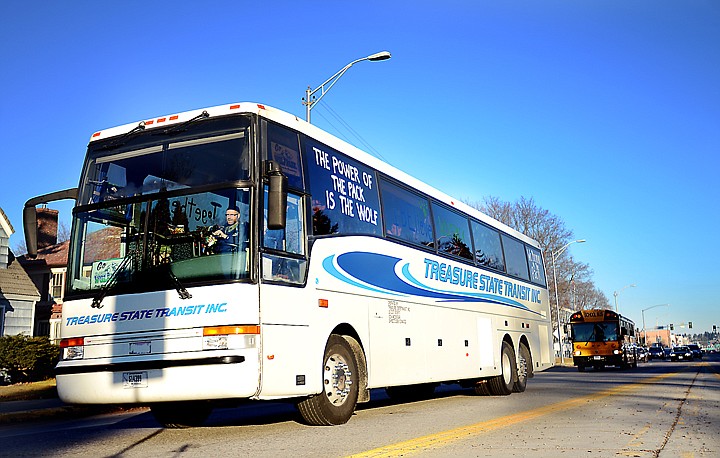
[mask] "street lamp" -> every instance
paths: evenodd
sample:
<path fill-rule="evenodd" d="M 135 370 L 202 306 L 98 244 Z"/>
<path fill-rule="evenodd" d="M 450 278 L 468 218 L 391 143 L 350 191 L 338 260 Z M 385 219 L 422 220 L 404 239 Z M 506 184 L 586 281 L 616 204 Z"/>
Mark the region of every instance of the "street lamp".
<path fill-rule="evenodd" d="M 311 90 L 310 85 L 306 90 L 306 94 L 302 104 L 306 106 L 306 121 L 310 124 L 311 116 L 311 110 L 334 85 L 347 70 L 356 63 L 363 61 L 383 61 L 391 58 L 390 52 L 386 51 L 382 51 L 353 61 L 348 64 L 329 78 L 314 90 Z M 320 90 L 320 96 L 314 99 L 313 95 Z M 325 88 L 326 84 L 329 87 Z"/>
<path fill-rule="evenodd" d="M 617 298 L 620 293 L 624 290 L 629 287 L 636 287 L 636 284 L 629 284 L 631 285 L 627 285 L 620 289 L 620 291 L 614 291 L 613 296 L 614 294 L 615 308 L 615 312 L 618 312 L 618 305 Z"/>
<path fill-rule="evenodd" d="M 587 241 L 584 239 L 579 239 L 570 242 L 566 244 L 558 250 L 551 253 L 553 264 L 553 273 L 554 285 L 556 304 L 556 318 L 558 329 L 558 337 L 561 360 L 561 364 L 564 364 L 564 355 L 562 343 L 561 332 L 561 326 L 559 308 L 559 300 L 557 284 L 556 265 L 556 261 L 557 257 L 563 253 L 568 247 L 570 245 L 574 243 L 583 243 Z"/>
<path fill-rule="evenodd" d="M 641 310 L 643 326 L 644 340 L 643 345 L 647 347 L 647 336 L 646 329 L 645 325 L 644 312 L 653 308 L 664 306 L 670 306 L 670 304 L 659 304 Z"/>

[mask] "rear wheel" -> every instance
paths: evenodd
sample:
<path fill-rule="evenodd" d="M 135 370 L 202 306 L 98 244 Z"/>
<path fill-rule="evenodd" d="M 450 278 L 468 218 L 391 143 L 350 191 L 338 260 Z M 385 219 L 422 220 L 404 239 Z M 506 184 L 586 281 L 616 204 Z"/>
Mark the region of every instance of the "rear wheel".
<path fill-rule="evenodd" d="M 512 346 L 507 342 L 503 342 L 501 349 L 501 357 L 500 361 L 501 365 L 501 374 L 493 377 L 488 380 L 488 387 L 492 395 L 508 395 L 512 393 L 515 382 L 517 378 L 516 363 L 516 358 Z"/>
<path fill-rule="evenodd" d="M 513 389 L 514 392 L 524 392 L 526 388 L 528 378 L 531 377 L 532 369 L 532 361 L 530 352 L 526 345 L 521 343 L 518 350 L 517 373 L 517 379 L 514 384 Z"/>
<path fill-rule="evenodd" d="M 157 421 L 166 428 L 171 428 L 175 429 L 201 426 L 211 413 L 212 409 L 209 403 L 198 401 L 189 401 L 185 402 L 174 402 L 151 405 L 151 412 Z"/>
<path fill-rule="evenodd" d="M 323 375 L 323 392 L 309 398 L 298 403 L 297 407 L 304 421 L 311 425 L 326 426 L 344 424 L 350 419 L 356 407 L 359 391 L 358 355 L 353 352 L 352 348 L 359 348 L 358 344 L 353 346 L 352 337 L 336 335 L 334 334 L 329 337 L 324 356 Z"/>
<path fill-rule="evenodd" d="M 491 392 L 489 388 L 488 381 L 485 379 L 476 382 L 473 387 L 473 390 L 476 395 L 487 396 L 491 394 Z"/>

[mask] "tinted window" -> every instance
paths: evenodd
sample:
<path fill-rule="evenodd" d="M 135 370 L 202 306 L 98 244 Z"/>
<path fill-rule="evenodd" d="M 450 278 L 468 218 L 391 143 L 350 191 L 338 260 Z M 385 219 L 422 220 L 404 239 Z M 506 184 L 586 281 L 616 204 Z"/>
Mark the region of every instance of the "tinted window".
<path fill-rule="evenodd" d="M 471 246 L 471 240 L 468 221 L 466 217 L 462 216 L 451 210 L 442 206 L 433 203 L 433 214 L 435 225 L 435 235 L 436 245 L 439 253 L 444 253 L 469 259 L 472 259 Z"/>
<path fill-rule="evenodd" d="M 534 283 L 544 286 L 546 285 L 545 273 L 542 261 L 542 257 L 540 251 L 530 246 L 526 246 L 526 251 L 528 260 L 529 268 L 530 280 Z"/>
<path fill-rule="evenodd" d="M 84 203 L 91 203 L 184 188 L 193 186 L 249 179 L 248 157 L 248 143 L 244 132 L 239 132 L 211 137 L 160 144 L 147 148 L 104 156 L 91 160 L 88 170 L 88 177 L 82 190 Z"/>
<path fill-rule="evenodd" d="M 482 266 L 487 267 L 501 271 L 505 271 L 505 264 L 503 258 L 502 246 L 500 240 L 500 236 L 498 232 L 476 221 L 471 221 L 475 250 L 475 259 L 478 264 Z"/>
<path fill-rule="evenodd" d="M 294 132 L 272 123 L 268 123 L 267 128 L 267 151 L 268 159 L 272 160 L 280 164 L 282 171 L 288 178 L 288 183 L 289 187 L 297 189 L 304 189 L 303 185 L 302 172 L 298 135 Z"/>
<path fill-rule="evenodd" d="M 304 145 L 309 183 L 309 189 L 312 195 L 313 231 L 314 235 L 343 234 L 365 234 L 382 235 L 378 193 L 374 170 L 309 138 L 304 138 Z"/>
<path fill-rule="evenodd" d="M 430 247 L 434 246 L 429 204 L 427 199 L 383 180 L 382 183 L 383 219 L 387 236 L 401 239 L 411 243 Z"/>
<path fill-rule="evenodd" d="M 502 239 L 506 262 L 507 269 L 507 273 L 514 276 L 527 280 L 529 280 L 528 268 L 525 249 L 523 243 L 502 234 Z"/>

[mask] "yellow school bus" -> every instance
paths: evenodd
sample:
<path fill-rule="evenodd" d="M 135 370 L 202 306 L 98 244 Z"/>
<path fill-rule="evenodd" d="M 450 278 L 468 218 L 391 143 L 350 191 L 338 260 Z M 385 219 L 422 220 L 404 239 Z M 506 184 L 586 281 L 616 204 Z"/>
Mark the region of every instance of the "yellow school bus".
<path fill-rule="evenodd" d="M 570 320 L 571 334 L 573 349 L 573 362 L 579 371 L 584 371 L 586 367 L 591 366 L 597 369 L 601 369 L 608 365 L 612 365 L 624 368 L 637 366 L 637 358 L 635 346 L 635 327 L 634 322 L 611 310 L 595 309 L 578 311 L 571 316 Z"/>

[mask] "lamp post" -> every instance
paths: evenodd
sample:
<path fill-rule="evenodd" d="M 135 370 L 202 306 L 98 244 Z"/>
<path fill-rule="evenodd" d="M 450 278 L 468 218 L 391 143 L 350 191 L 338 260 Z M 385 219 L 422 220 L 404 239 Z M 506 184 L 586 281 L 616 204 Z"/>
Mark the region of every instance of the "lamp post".
<path fill-rule="evenodd" d="M 643 324 L 643 328 L 644 340 L 643 344 L 646 348 L 647 346 L 647 336 L 646 329 L 645 325 L 644 312 L 653 308 L 664 306 L 668 306 L 671 304 L 659 304 L 641 310 L 642 320 Z"/>
<path fill-rule="evenodd" d="M 311 90 L 310 86 L 305 90 L 306 94 L 302 104 L 306 106 L 306 121 L 310 124 L 311 118 L 311 110 L 334 85 L 347 70 L 356 63 L 363 61 L 383 61 L 391 58 L 391 53 L 387 51 L 383 51 L 352 61 L 333 75 L 315 89 Z M 314 99 L 313 95 L 320 90 L 320 96 Z"/>
<path fill-rule="evenodd" d="M 556 260 L 558 256 L 562 254 L 571 244 L 576 243 L 583 243 L 587 241 L 584 239 L 579 239 L 570 242 L 566 244 L 558 250 L 551 253 L 553 264 L 553 275 L 554 285 L 556 304 L 556 318 L 558 329 L 558 337 L 561 361 L 561 364 L 564 364 L 564 355 L 562 343 L 561 328 L 560 316 L 559 309 L 559 300 L 557 284 L 556 264 Z"/>
<path fill-rule="evenodd" d="M 613 296 L 614 294 L 615 308 L 615 312 L 618 312 L 618 305 L 617 298 L 620 293 L 624 290 L 629 287 L 636 287 L 636 284 L 629 284 L 631 285 L 627 285 L 620 289 L 620 291 L 614 291 Z"/>

